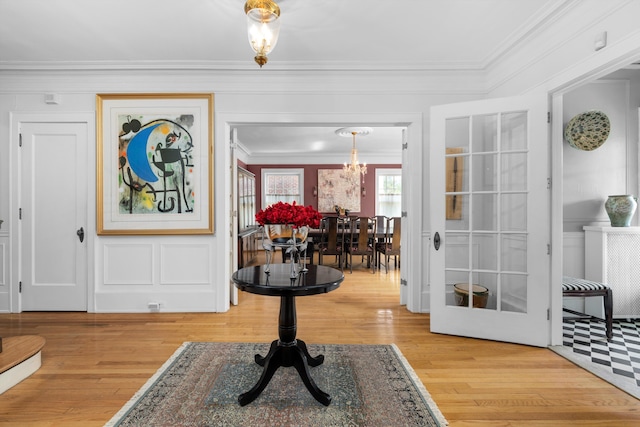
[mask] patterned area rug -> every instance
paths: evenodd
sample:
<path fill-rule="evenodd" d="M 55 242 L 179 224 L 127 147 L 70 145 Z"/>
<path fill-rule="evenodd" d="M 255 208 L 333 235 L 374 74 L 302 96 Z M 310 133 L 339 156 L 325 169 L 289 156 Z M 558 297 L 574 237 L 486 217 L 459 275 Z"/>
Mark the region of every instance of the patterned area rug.
<path fill-rule="evenodd" d="M 320 405 L 308 392 L 294 367 L 279 368 L 266 388 L 256 400 L 243 407 L 238 404 L 238 395 L 249 390 L 257 381 L 263 369 L 254 362 L 254 354 L 266 355 L 270 344 L 228 343 L 185 343 L 105 426 L 446 426 L 446 421 L 411 367 L 395 345 L 308 345 L 310 355 L 324 354 L 325 358 L 323 365 L 311 368 L 311 375 L 319 388 L 331 395 L 332 400 L 329 406 Z"/>
<path fill-rule="evenodd" d="M 611 342 L 607 342 L 604 322 L 595 320 L 564 320 L 563 325 L 563 346 L 552 346 L 550 349 L 581 367 L 589 371 L 640 400 L 640 320 L 613 319 L 613 338 Z"/>

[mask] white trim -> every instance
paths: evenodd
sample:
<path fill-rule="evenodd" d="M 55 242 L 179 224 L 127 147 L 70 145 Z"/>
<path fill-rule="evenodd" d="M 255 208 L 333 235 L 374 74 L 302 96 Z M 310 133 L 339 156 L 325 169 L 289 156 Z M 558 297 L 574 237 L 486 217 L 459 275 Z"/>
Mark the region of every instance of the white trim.
<path fill-rule="evenodd" d="M 550 280 L 551 345 L 562 345 L 562 298 L 561 287 L 563 271 L 563 198 L 562 184 L 563 170 L 563 98 L 564 94 L 598 78 L 603 77 L 626 66 L 640 58 L 640 30 L 615 45 L 602 50 L 599 55 L 591 56 L 584 60 L 577 63 L 540 85 L 550 94 L 552 105 L 551 144 L 550 148 L 551 164 L 551 178 L 552 182 L 551 193 L 552 222 L 551 227 L 551 244 L 552 250 Z"/>
<path fill-rule="evenodd" d="M 324 113 L 312 113 L 274 112 L 233 113 L 216 111 L 216 128 L 219 130 L 255 124 L 268 123 L 275 126 L 302 124 L 317 126 L 345 127 L 354 125 L 379 126 L 392 126 L 406 128 L 407 141 L 406 160 L 402 163 L 403 175 L 421 177 L 423 172 L 423 129 L 424 117 L 422 112 L 399 113 L 395 112 L 379 113 L 344 113 L 340 112 Z M 424 188 L 424 178 L 412 180 L 403 180 L 403 192 L 408 191 L 413 197 L 407 197 L 405 209 L 409 214 L 404 221 L 409 230 L 416 230 L 409 234 L 417 237 L 408 239 L 404 245 L 407 249 L 401 268 L 407 268 L 407 310 L 414 312 L 428 311 L 428 307 L 422 307 L 421 299 L 422 290 L 428 288 L 422 279 L 422 248 L 423 206 L 423 200 L 428 198 Z M 227 212 L 231 209 L 229 197 L 230 187 L 226 186 L 226 192 L 220 201 L 216 191 L 216 212 L 222 211 Z M 230 143 L 230 134 L 216 134 L 216 141 L 225 141 L 225 145 Z M 230 186 L 230 174 L 226 172 L 224 180 Z M 229 280 L 232 272 L 225 270 L 225 280 Z M 228 287 L 222 286 L 228 292 L 221 299 L 229 300 Z M 225 252 L 230 250 L 230 241 L 225 242 Z M 226 171 L 230 170 L 230 165 L 226 163 L 222 168 Z M 230 240 L 229 233 L 225 233 L 225 238 Z M 228 269 L 228 265 L 221 268 Z M 224 162 L 229 162 L 228 157 Z"/>

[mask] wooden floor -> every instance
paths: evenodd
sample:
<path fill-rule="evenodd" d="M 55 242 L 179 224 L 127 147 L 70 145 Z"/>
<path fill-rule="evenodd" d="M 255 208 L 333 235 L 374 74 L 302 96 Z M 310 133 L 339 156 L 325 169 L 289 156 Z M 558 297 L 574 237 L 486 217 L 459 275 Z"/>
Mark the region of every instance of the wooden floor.
<path fill-rule="evenodd" d="M 452 426 L 640 426 L 640 401 L 630 396 L 546 349 L 434 334 L 429 333 L 429 314 L 412 314 L 399 304 L 399 275 L 397 270 L 374 273 L 355 267 L 353 275 L 345 270 L 345 280 L 339 289 L 328 294 L 298 298 L 298 336 L 308 343 L 337 343 L 396 344 L 411 364 Z M 184 341 L 271 342 L 277 335 L 278 298 L 240 293 L 240 304 L 223 313 L 162 313 L 138 314 L 39 313 L 0 314 L 0 336 L 39 335 L 47 340 L 42 352 L 42 367 L 33 375 L 0 396 L 0 426 L 103 426 Z"/>

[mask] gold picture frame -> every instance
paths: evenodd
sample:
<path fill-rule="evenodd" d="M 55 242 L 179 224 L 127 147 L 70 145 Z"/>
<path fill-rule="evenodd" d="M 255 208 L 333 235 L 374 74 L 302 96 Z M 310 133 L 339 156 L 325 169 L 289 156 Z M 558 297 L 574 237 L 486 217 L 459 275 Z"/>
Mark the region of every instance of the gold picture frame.
<path fill-rule="evenodd" d="M 97 235 L 180 235 L 212 234 L 214 230 L 213 221 L 213 158 L 214 94 L 97 94 L 97 148 Z"/>

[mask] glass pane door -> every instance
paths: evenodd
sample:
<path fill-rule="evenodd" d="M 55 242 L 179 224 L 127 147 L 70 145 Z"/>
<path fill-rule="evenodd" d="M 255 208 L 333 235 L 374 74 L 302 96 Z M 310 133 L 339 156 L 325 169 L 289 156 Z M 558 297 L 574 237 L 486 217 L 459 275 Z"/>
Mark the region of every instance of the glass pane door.
<path fill-rule="evenodd" d="M 544 98 L 528 97 L 481 101 L 432 108 L 432 125 L 430 177 L 432 233 L 431 262 L 431 331 L 546 346 L 549 339 L 547 315 L 549 288 L 549 258 L 547 247 L 550 236 L 550 195 L 546 185 L 548 177 L 546 103 Z"/>
<path fill-rule="evenodd" d="M 527 304 L 526 276 L 527 270 L 526 256 L 527 240 L 526 226 L 528 139 L 527 141 L 527 112 L 514 112 L 446 119 L 445 148 L 446 177 L 445 206 L 445 238 L 447 242 L 445 256 L 446 304 L 472 309 L 499 310 L 526 312 Z"/>

